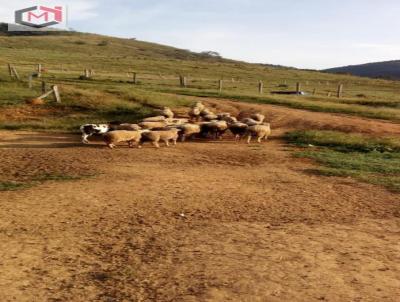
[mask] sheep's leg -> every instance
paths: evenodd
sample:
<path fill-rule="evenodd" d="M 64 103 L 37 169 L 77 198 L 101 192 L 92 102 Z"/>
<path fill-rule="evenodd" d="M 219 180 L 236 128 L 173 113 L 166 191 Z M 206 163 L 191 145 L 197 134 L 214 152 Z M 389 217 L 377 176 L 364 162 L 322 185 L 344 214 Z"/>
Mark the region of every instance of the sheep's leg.
<path fill-rule="evenodd" d="M 173 139 L 173 144 L 175 147 L 177 143 L 177 139 Z"/>
<path fill-rule="evenodd" d="M 181 142 L 184 142 L 186 138 L 185 134 L 184 133 L 181 137 Z"/>
<path fill-rule="evenodd" d="M 169 148 L 169 140 L 164 140 L 164 142 L 167 148 L 168 146 Z"/>
<path fill-rule="evenodd" d="M 157 141 L 153 141 L 152 144 L 157 148 L 159 148 L 160 147 Z"/>
<path fill-rule="evenodd" d="M 140 139 L 138 140 L 133 141 L 135 142 L 136 147 L 140 149 L 141 147 L 140 143 Z"/>
<path fill-rule="evenodd" d="M 116 146 L 115 145 L 111 143 L 106 145 L 111 149 L 112 149 Z"/>
<path fill-rule="evenodd" d="M 250 144 L 252 136 L 250 135 L 249 135 L 247 140 L 247 144 Z"/>

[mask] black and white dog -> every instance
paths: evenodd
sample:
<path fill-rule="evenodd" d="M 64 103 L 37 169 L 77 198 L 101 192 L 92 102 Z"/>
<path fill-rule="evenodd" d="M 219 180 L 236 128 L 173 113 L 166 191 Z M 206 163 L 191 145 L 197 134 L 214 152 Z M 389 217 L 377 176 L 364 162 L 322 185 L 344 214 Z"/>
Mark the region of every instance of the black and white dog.
<path fill-rule="evenodd" d="M 82 143 L 87 144 L 89 143 L 88 138 L 93 135 L 96 134 L 103 134 L 108 132 L 111 130 L 109 124 L 85 124 L 80 127 L 80 129 L 82 133 Z"/>

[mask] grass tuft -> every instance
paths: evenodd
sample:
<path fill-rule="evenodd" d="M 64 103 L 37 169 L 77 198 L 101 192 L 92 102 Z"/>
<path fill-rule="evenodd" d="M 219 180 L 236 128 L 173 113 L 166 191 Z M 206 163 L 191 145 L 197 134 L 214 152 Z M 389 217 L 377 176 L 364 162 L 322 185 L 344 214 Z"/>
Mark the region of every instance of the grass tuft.
<path fill-rule="evenodd" d="M 349 134 L 332 131 L 295 131 L 287 133 L 285 137 L 287 141 L 298 146 L 308 148 L 293 154 L 297 157 L 313 159 L 324 166 L 319 169 L 315 170 L 318 174 L 329 176 L 351 177 L 362 181 L 385 186 L 389 189 L 395 191 L 400 191 L 400 140 L 393 138 L 375 138 L 364 136 L 357 134 Z"/>

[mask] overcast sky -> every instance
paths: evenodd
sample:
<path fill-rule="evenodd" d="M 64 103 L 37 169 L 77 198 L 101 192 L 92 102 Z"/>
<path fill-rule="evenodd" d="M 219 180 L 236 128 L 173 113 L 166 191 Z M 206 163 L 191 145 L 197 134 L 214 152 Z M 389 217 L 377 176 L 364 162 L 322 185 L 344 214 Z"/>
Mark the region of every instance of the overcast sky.
<path fill-rule="evenodd" d="M 400 59 L 400 0 L 230 0 L 82 0 L 60 1 L 0 0 L 0 21 L 13 22 L 14 10 L 38 4 L 55 5 L 69 5 L 69 26 L 79 31 L 91 32 L 127 38 L 134 37 L 140 40 L 155 42 L 195 51 L 213 50 L 221 53 L 224 57 L 252 62 L 278 64 L 303 68 L 317 69 L 376 61 Z"/>

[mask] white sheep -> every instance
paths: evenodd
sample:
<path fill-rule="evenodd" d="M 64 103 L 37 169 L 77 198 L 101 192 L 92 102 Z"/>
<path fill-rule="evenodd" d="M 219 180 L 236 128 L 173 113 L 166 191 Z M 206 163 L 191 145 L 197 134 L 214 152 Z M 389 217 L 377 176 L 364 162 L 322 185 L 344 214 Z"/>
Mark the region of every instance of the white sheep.
<path fill-rule="evenodd" d="M 158 122 L 165 121 L 166 117 L 165 119 L 165 116 L 155 116 L 153 117 L 148 117 L 143 119 L 142 122 Z"/>
<path fill-rule="evenodd" d="M 260 143 L 261 143 L 262 138 L 263 139 L 267 140 L 268 137 L 271 133 L 270 123 L 264 123 L 264 124 L 251 126 L 248 127 L 248 136 L 247 143 L 249 144 L 253 136 L 257 137 L 257 142 Z"/>
<path fill-rule="evenodd" d="M 201 135 L 206 138 L 210 133 L 213 137 L 221 139 L 223 135 L 228 128 L 228 124 L 224 121 L 220 121 L 216 120 L 218 121 L 206 122 L 200 123 L 201 127 Z"/>
<path fill-rule="evenodd" d="M 246 124 L 241 122 L 237 122 L 229 125 L 229 130 L 231 131 L 235 138 L 235 142 L 239 140 L 248 133 L 248 127 L 250 127 Z"/>
<path fill-rule="evenodd" d="M 227 117 L 230 117 L 231 115 L 231 114 L 227 112 L 222 112 L 224 113 L 218 113 L 217 115 L 218 119 L 222 120 Z"/>
<path fill-rule="evenodd" d="M 142 133 L 144 133 L 149 130 L 140 130 L 136 131 L 122 130 L 117 130 L 113 131 L 110 131 L 103 135 L 103 139 L 104 141 L 107 145 L 111 149 L 115 147 L 117 143 L 126 142 L 128 143 L 128 146 L 132 148 L 134 146 L 134 142 L 140 149 L 139 143 L 141 138 Z"/>
<path fill-rule="evenodd" d="M 197 124 L 187 123 L 189 124 L 186 124 L 178 126 L 179 129 L 181 129 L 180 136 L 181 136 L 181 140 L 182 142 L 185 141 L 186 138 L 190 138 L 192 136 L 201 132 L 201 126 Z"/>
<path fill-rule="evenodd" d="M 189 117 L 190 117 L 190 119 L 194 120 L 198 120 L 198 119 L 200 115 L 201 111 L 199 108 L 195 107 L 193 109 L 192 107 L 188 113 Z"/>
<path fill-rule="evenodd" d="M 123 123 L 118 125 L 112 124 L 110 125 L 110 129 L 111 131 L 120 130 L 136 131 L 141 130 L 141 127 L 137 124 Z"/>
<path fill-rule="evenodd" d="M 148 121 L 139 123 L 139 126 L 143 129 L 163 128 L 167 126 L 168 125 L 166 121 L 152 122 L 146 122 Z"/>
<path fill-rule="evenodd" d="M 249 117 L 252 119 L 257 121 L 261 123 L 263 123 L 265 119 L 265 115 L 258 113 L 254 113 L 256 114 L 253 114 Z"/>
<path fill-rule="evenodd" d="M 205 107 L 201 101 L 199 101 L 195 103 L 194 107 L 191 108 L 196 108 L 200 110 L 198 111 L 201 111 L 205 109 Z"/>
<path fill-rule="evenodd" d="M 251 118 L 245 118 L 241 120 L 241 122 L 247 124 L 249 126 L 253 126 L 261 124 L 262 123 L 258 121 Z"/>
<path fill-rule="evenodd" d="M 202 111 L 201 109 L 200 115 L 203 116 L 211 115 L 215 115 L 212 111 L 206 108 L 205 107 Z"/>
<path fill-rule="evenodd" d="M 226 116 L 219 119 L 225 121 L 229 124 L 232 124 L 238 122 L 237 119 L 237 118 L 230 116 Z"/>
<path fill-rule="evenodd" d="M 162 111 L 162 115 L 166 118 L 170 118 L 170 119 L 174 117 L 174 114 L 172 110 L 168 107 L 164 107 Z"/>
<path fill-rule="evenodd" d="M 218 116 L 214 114 L 206 114 L 208 115 L 204 115 L 203 118 L 205 121 L 213 121 L 218 119 Z"/>
<path fill-rule="evenodd" d="M 185 124 L 189 122 L 189 119 L 185 118 L 168 118 L 165 120 L 169 126 L 177 125 L 181 125 Z"/>
<path fill-rule="evenodd" d="M 173 140 L 172 141 L 175 146 L 178 139 L 178 134 L 180 130 L 181 129 L 172 128 L 172 129 L 156 131 L 151 131 L 145 132 L 143 133 L 140 142 L 141 146 L 144 142 L 149 141 L 157 148 L 159 148 L 159 141 L 163 141 L 168 148 L 169 144 L 169 141 Z"/>

